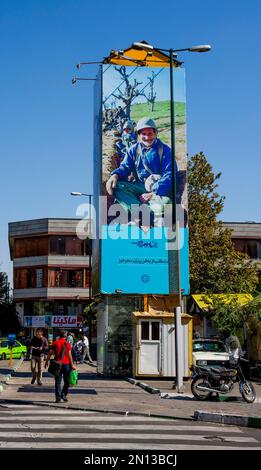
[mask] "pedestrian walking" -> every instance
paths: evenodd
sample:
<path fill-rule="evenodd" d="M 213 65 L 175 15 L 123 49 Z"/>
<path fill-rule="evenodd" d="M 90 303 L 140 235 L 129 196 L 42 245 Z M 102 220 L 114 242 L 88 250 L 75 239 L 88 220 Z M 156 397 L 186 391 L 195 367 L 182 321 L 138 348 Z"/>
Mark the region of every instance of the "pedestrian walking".
<path fill-rule="evenodd" d="M 43 335 L 43 331 L 40 327 L 36 331 L 35 335 L 32 339 L 30 345 L 30 353 L 31 365 L 32 377 L 31 384 L 34 384 L 37 378 L 38 385 L 42 386 L 42 374 L 43 370 L 44 356 L 47 351 L 49 346 L 48 341 Z"/>
<path fill-rule="evenodd" d="M 59 339 L 53 342 L 50 348 L 45 364 L 45 368 L 48 368 L 49 361 L 52 355 L 54 355 L 54 359 L 62 364 L 60 374 L 55 377 L 55 393 L 56 403 L 58 403 L 62 400 L 66 402 L 69 401 L 67 397 L 69 388 L 69 378 L 71 370 L 76 368 L 73 363 L 72 353 L 72 349 L 70 344 L 67 340 L 67 331 L 61 330 L 59 335 Z M 62 378 L 64 383 L 62 389 Z"/>
<path fill-rule="evenodd" d="M 70 332 L 68 332 L 67 337 L 67 342 L 69 342 L 71 346 L 72 347 L 73 347 L 74 339 L 74 333 Z"/>
<path fill-rule="evenodd" d="M 77 364 L 81 361 L 82 352 L 81 341 L 78 341 L 74 343 L 72 347 L 72 352 L 73 362 Z"/>
<path fill-rule="evenodd" d="M 82 335 L 80 340 L 77 344 L 81 351 L 81 354 L 80 363 L 83 363 L 86 357 L 89 363 L 93 364 L 92 357 L 91 359 L 89 348 L 89 342 L 87 336 L 83 335 Z"/>

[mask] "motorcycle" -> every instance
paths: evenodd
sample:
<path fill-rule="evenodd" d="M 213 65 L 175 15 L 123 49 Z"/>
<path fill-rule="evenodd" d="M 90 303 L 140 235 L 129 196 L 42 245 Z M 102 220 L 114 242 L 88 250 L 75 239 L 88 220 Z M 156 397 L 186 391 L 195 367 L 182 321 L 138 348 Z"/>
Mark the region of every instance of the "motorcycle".
<path fill-rule="evenodd" d="M 207 367 L 197 366 L 193 366 L 192 371 L 193 371 L 191 387 L 192 394 L 199 400 L 204 400 L 210 397 L 214 393 L 224 395 L 229 393 L 233 390 L 235 382 L 238 382 L 240 392 L 244 400 L 249 403 L 253 403 L 256 398 L 256 393 L 252 383 L 246 379 L 244 371 L 250 362 L 242 357 L 242 352 L 237 347 L 237 351 L 230 346 L 228 349 L 230 357 L 230 362 L 231 368 L 227 368 L 219 366 Z"/>

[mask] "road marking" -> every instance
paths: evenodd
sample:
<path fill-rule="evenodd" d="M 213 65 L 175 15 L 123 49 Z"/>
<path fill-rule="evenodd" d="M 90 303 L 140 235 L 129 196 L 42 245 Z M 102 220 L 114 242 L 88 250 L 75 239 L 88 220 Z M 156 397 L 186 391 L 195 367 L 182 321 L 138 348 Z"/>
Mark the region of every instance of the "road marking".
<path fill-rule="evenodd" d="M 129 440 L 131 434 L 123 434 L 119 428 L 119 432 L 114 434 L 102 433 L 78 433 L 74 432 L 65 436 L 64 434 L 52 432 L 43 433 L 39 432 L 26 432 L 22 431 L 20 432 L 10 431 L 0 432 L 0 438 L 22 438 L 45 439 L 52 439 L 63 438 L 63 440 L 81 439 L 85 439 L 89 441 L 94 440 L 96 441 L 101 439 L 112 440 Z M 203 434 L 192 435 L 184 434 L 155 434 L 142 434 L 136 433 L 132 436 L 134 440 L 155 440 L 159 441 L 170 440 L 196 440 L 201 441 L 207 437 Z M 241 442 L 254 443 L 258 442 L 255 438 L 238 436 L 228 436 L 222 438 L 222 442 Z"/>
<path fill-rule="evenodd" d="M 151 425 L 141 424 L 139 425 L 134 423 L 126 425 L 121 425 L 121 422 L 116 425 L 109 425 L 105 424 L 101 425 L 95 424 L 73 424 L 70 426 L 74 429 L 82 429 L 91 430 L 95 429 L 100 430 L 109 430 L 126 431 L 130 430 L 173 431 L 191 431 L 195 432 L 199 431 L 214 432 L 217 434 L 228 433 L 242 433 L 243 431 L 237 428 L 224 427 L 220 428 L 209 426 L 197 426 L 193 428 L 193 426 L 181 425 L 161 425 L 163 426 L 155 424 Z M 38 429 L 39 427 L 42 429 L 68 429 L 68 424 L 45 424 L 41 423 L 37 424 L 27 423 L 29 424 L 22 423 L 18 424 L 4 423 L 0 423 L 0 429 L 10 429 L 8 428 L 17 429 L 23 428 L 25 427 L 29 429 Z"/>
<path fill-rule="evenodd" d="M 175 451 L 182 450 L 236 450 L 261 450 L 261 447 L 247 447 L 237 446 L 203 445 L 179 444 L 162 444 L 158 443 L 154 444 L 144 443 L 140 444 L 135 442 L 114 443 L 110 442 L 111 443 L 83 442 L 58 441 L 57 443 L 53 442 L 0 442 L 0 448 L 11 449 L 9 448 L 18 449 L 34 449 L 32 448 L 41 449 L 91 449 L 89 450 L 98 449 L 118 449 L 157 450 L 171 450 Z"/>

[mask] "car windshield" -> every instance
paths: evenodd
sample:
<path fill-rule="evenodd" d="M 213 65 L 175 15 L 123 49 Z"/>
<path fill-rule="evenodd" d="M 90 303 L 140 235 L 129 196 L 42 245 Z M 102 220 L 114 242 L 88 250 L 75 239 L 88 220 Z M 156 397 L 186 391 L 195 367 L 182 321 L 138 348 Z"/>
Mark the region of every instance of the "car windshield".
<path fill-rule="evenodd" d="M 226 352 L 225 344 L 221 341 L 194 341 L 193 344 L 193 351 L 196 352 Z"/>

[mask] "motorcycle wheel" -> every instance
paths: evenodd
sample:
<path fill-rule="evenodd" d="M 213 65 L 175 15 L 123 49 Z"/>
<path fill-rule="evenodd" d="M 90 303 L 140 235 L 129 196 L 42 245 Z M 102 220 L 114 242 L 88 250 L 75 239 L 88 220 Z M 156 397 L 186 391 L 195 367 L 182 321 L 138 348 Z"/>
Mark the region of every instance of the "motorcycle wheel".
<path fill-rule="evenodd" d="M 212 393 L 213 392 L 208 391 L 200 390 L 199 391 L 197 387 L 200 385 L 204 386 L 211 387 L 211 386 L 206 378 L 207 377 L 202 377 L 198 376 L 194 378 L 191 384 L 191 390 L 193 395 L 199 400 L 204 400 L 208 398 Z"/>
<path fill-rule="evenodd" d="M 250 381 L 245 381 L 247 380 L 240 382 L 239 386 L 240 390 L 240 392 L 244 400 L 248 403 L 252 403 L 255 401 L 256 397 L 256 393 L 254 387 Z"/>

